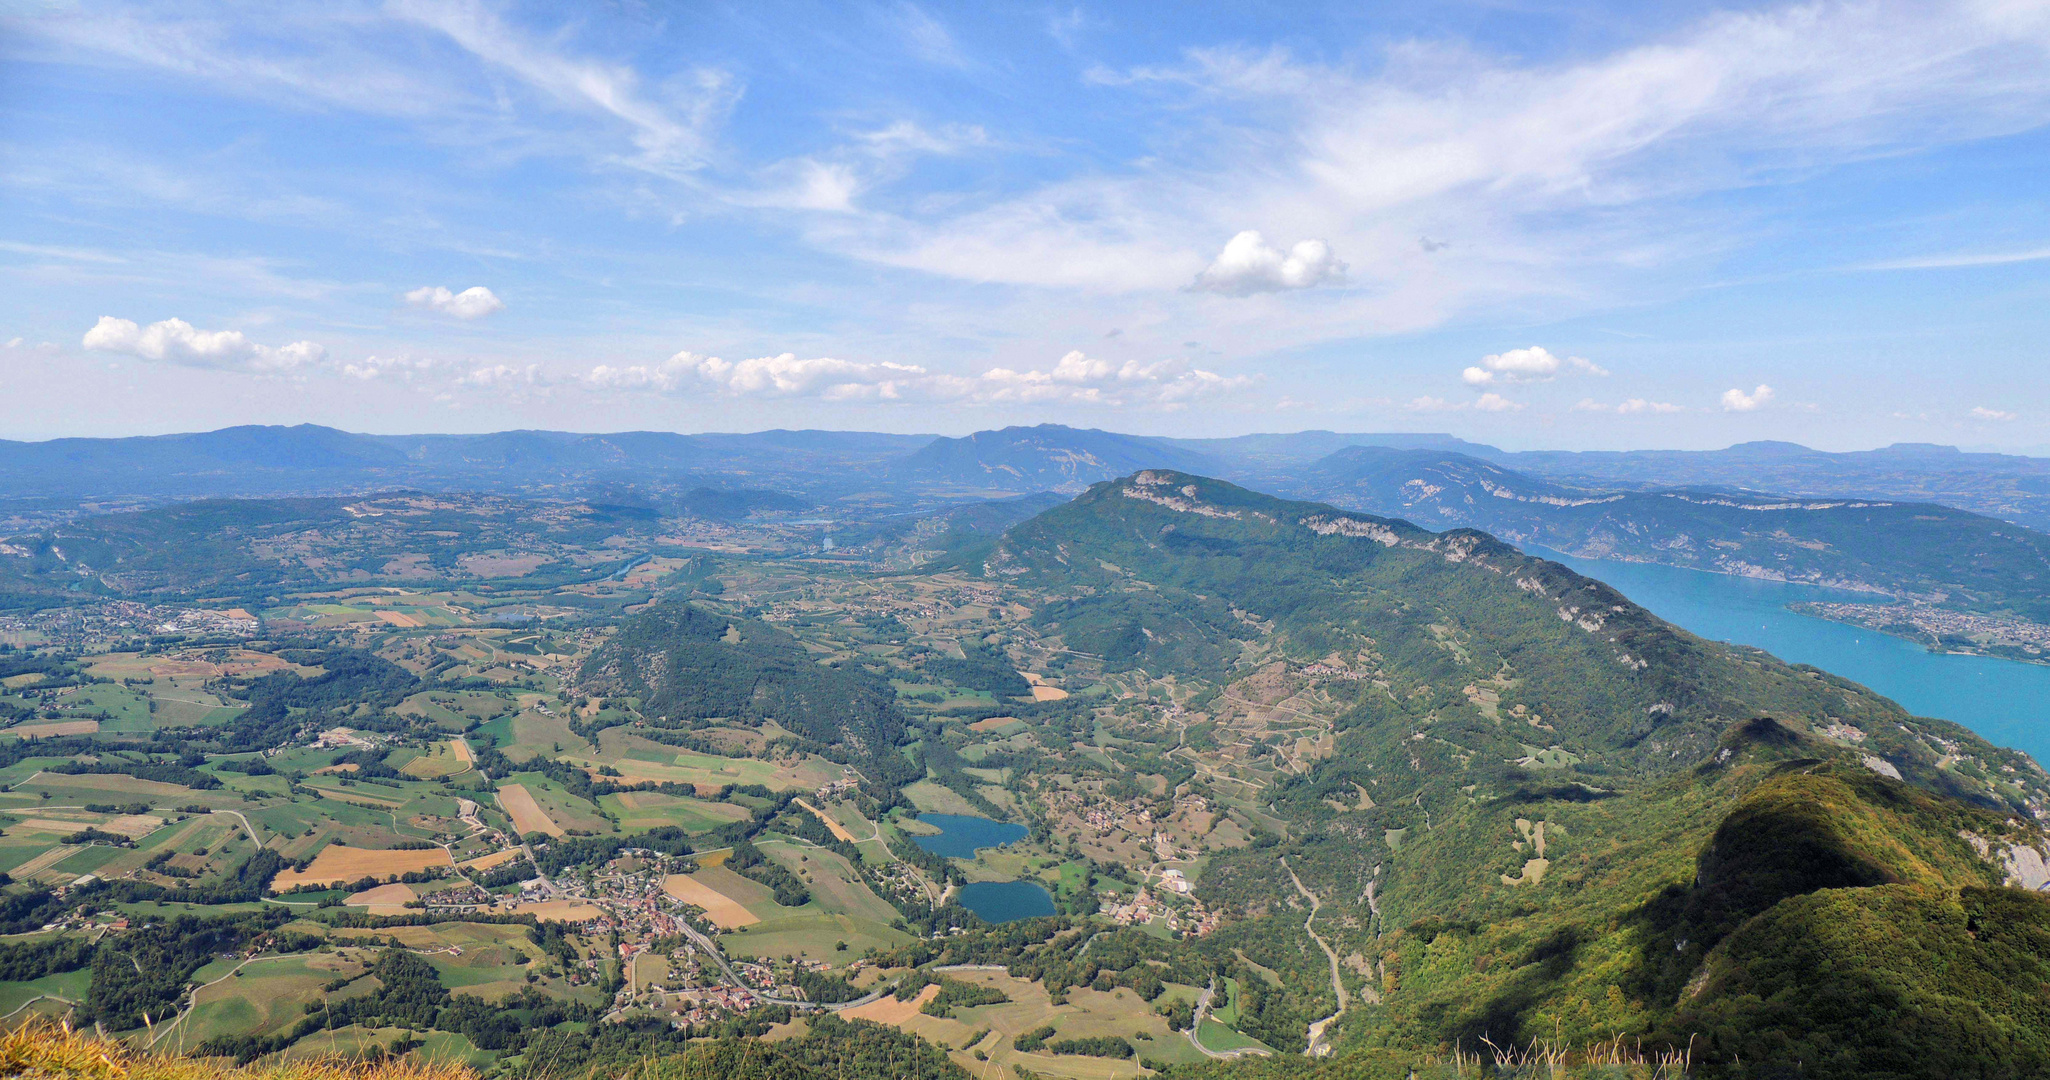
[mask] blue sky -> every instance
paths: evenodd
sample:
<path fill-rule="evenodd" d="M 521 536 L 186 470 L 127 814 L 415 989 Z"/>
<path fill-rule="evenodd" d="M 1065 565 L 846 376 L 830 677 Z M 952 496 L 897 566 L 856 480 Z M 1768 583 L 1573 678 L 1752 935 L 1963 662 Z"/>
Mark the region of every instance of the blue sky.
<path fill-rule="evenodd" d="M 2034 0 L 1909 4 L 1216 4 L 919 6 L 912 4 L 96 4 L 11 0 L 0 10 L 0 380 L 6 437 L 166 432 L 252 422 L 313 422 L 366 431 L 852 428 L 953 433 L 1040 420 L 1190 437 L 1283 429 L 1443 430 L 1509 447 L 1709 447 L 1765 437 L 1845 449 L 1905 440 L 2050 451 L 2050 131 L 2050 3 Z"/>

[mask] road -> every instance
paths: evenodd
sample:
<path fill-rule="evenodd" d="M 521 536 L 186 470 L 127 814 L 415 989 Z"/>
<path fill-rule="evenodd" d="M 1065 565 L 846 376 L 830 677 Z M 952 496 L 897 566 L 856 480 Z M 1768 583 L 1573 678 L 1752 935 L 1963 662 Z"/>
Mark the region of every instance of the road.
<path fill-rule="evenodd" d="M 1190 1026 L 1186 1034 L 1191 1045 L 1207 1057 L 1219 1060 L 1232 1060 L 1244 1056 L 1265 1056 L 1269 1052 L 1263 1047 L 1246 1047 L 1228 1051 L 1214 1051 L 1201 1043 L 1198 1033 L 1202 1024 L 1208 1016 L 1212 1000 L 1216 991 L 1216 979 L 1214 974 L 1209 984 L 1199 995 Z"/>
<path fill-rule="evenodd" d="M 1347 992 L 1341 979 L 1339 959 L 1335 951 L 1312 927 L 1312 923 L 1321 905 L 1317 897 L 1305 887 L 1284 856 L 1281 862 L 1298 892 L 1310 901 L 1311 909 L 1304 923 L 1305 930 L 1325 953 L 1330 965 L 1332 987 L 1338 1004 L 1335 1013 L 1311 1023 L 1308 1033 L 1307 1055 L 1318 1057 L 1328 1056 L 1333 1048 L 1325 1038 L 1326 1029 L 1345 1012 L 1348 1002 Z"/>

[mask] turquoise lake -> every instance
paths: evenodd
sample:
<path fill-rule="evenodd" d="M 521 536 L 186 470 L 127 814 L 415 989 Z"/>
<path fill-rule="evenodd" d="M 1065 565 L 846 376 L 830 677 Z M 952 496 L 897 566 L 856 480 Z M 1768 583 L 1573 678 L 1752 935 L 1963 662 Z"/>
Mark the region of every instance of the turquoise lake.
<path fill-rule="evenodd" d="M 1027 881 L 979 882 L 964 885 L 957 895 L 962 905 L 980 917 L 992 923 L 1003 923 L 1020 919 L 1054 915 L 1056 911 L 1051 895 L 1040 885 Z"/>
<path fill-rule="evenodd" d="M 1761 648 L 1789 662 L 1809 664 L 1872 688 L 1915 714 L 1955 721 L 1996 744 L 2023 750 L 2042 762 L 2050 761 L 2050 666 L 1991 658 L 1932 653 L 1914 642 L 1787 611 L 1785 605 L 1805 599 L 1876 603 L 1874 596 L 1655 565 L 1582 559 L 1545 551 L 1538 553 L 1612 585 L 1652 612 L 1701 636 Z"/>
<path fill-rule="evenodd" d="M 1024 839 L 1030 832 L 1025 827 L 974 816 L 925 813 L 918 815 L 917 821 L 940 829 L 939 834 L 912 836 L 913 841 L 924 850 L 947 857 L 973 859 L 978 849 L 998 847 Z"/>

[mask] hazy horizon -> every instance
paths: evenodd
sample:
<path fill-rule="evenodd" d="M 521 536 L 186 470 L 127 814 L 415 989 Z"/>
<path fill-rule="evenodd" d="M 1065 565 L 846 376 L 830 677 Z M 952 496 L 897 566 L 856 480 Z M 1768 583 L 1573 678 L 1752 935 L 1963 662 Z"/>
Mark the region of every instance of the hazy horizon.
<path fill-rule="evenodd" d="M 1712 452 L 1754 443 L 1786 443 L 1828 453 L 1852 453 L 1882 450 L 1897 446 L 1936 446 L 1968 453 L 1987 453 L 2029 457 L 2050 457 L 2050 444 L 2031 447 L 1979 446 L 1904 440 L 1876 445 L 1825 446 L 1793 439 L 1756 439 L 1705 447 L 1521 445 L 1511 439 L 1493 442 L 1467 438 L 1442 430 L 1337 430 L 1329 428 L 1309 428 L 1236 431 L 1224 434 L 1153 434 L 1116 428 L 1042 422 L 1046 425 L 1150 438 L 1183 439 L 1283 438 L 1298 435 L 1445 437 L 1508 452 Z M 687 436 L 740 436 L 782 432 L 808 432 L 886 435 L 910 438 L 956 438 L 1014 427 L 1034 427 L 1040 424 L 1022 424 L 962 431 L 923 431 L 880 428 L 781 427 L 740 429 L 596 428 L 483 428 L 472 430 L 367 430 L 308 424 L 355 435 L 386 438 L 468 437 L 525 432 L 586 436 L 651 433 Z M 19 439 L 0 436 L 0 442 L 29 444 L 74 439 L 110 439 L 169 437 L 207 434 L 239 427 L 291 428 L 298 424 L 256 424 L 204 429 Z"/>

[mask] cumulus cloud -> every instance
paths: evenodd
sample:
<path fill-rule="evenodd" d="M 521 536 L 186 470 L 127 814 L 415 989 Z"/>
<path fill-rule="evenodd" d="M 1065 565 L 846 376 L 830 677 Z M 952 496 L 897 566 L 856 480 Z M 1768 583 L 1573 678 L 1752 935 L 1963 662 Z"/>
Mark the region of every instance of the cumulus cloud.
<path fill-rule="evenodd" d="M 275 347 L 260 345 L 234 330 L 203 331 L 176 317 L 142 327 L 133 321 L 104 315 L 84 336 L 83 345 L 86 349 L 125 354 L 148 360 L 208 369 L 271 372 L 291 371 L 319 363 L 327 356 L 324 347 L 306 340 Z"/>
<path fill-rule="evenodd" d="M 616 367 L 602 364 L 590 370 L 585 381 L 593 387 L 610 390 L 648 390 L 673 394 L 694 385 L 738 396 L 817 397 L 833 400 L 871 398 L 894 399 L 906 396 L 906 391 L 932 377 L 927 369 L 914 365 L 849 361 L 829 357 L 801 358 L 791 353 L 733 361 L 683 351 L 658 364 Z"/>
<path fill-rule="evenodd" d="M 1683 412 L 1683 407 L 1676 404 L 1639 398 L 1632 398 L 1614 405 L 1596 401 L 1592 399 L 1583 399 L 1572 407 L 1573 411 L 1588 412 L 1605 412 L 1626 415 L 1646 413 L 1663 414 Z"/>
<path fill-rule="evenodd" d="M 2012 421 L 2018 418 L 2017 413 L 1981 406 L 1977 406 L 1970 410 L 1970 414 L 1975 420 L 1986 421 Z"/>
<path fill-rule="evenodd" d="M 1200 398 L 1250 385 L 1251 379 L 1225 376 L 1174 360 L 1114 364 L 1073 350 L 1047 369 L 991 368 L 974 377 L 935 373 L 919 365 L 844 360 L 830 357 L 800 358 L 791 353 L 734 361 L 685 351 L 655 365 L 594 366 L 584 381 L 602 390 L 678 393 L 696 387 L 734 396 L 819 398 L 826 400 L 928 401 L 968 404 L 1063 403 L 1113 405 L 1142 404 L 1171 409 Z"/>
<path fill-rule="evenodd" d="M 437 372 L 450 367 L 449 362 L 430 357 L 394 356 L 381 356 L 372 354 L 359 359 L 339 362 L 335 370 L 343 376 L 366 381 L 384 379 L 412 380 L 416 377 Z"/>
<path fill-rule="evenodd" d="M 1574 356 L 1562 358 L 1539 346 L 1532 346 L 1483 357 L 1479 365 L 1464 368 L 1461 379 L 1470 386 L 1551 381 L 1563 370 L 1605 377 L 1609 372 L 1585 358 Z"/>
<path fill-rule="evenodd" d="M 1249 230 L 1238 233 L 1228 242 L 1214 261 L 1196 277 L 1189 289 L 1239 297 L 1268 292 L 1300 289 L 1343 281 L 1348 265 L 1337 258 L 1324 241 L 1311 239 L 1299 242 L 1285 252 L 1267 243 L 1260 232 Z"/>
<path fill-rule="evenodd" d="M 408 291 L 403 297 L 408 304 L 463 320 L 474 320 L 504 310 L 505 304 L 487 287 L 475 286 L 456 293 L 443 286 L 427 286 Z"/>
<path fill-rule="evenodd" d="M 1180 360 L 1166 360 L 1145 364 L 1130 360 L 1118 365 L 1071 350 L 1050 369 L 1019 371 L 1003 368 L 991 368 L 979 377 L 968 396 L 983 403 L 1014 403 L 1060 402 L 1117 405 L 1135 402 L 1173 408 L 1194 400 L 1251 385 L 1248 377 L 1229 377 L 1191 366 Z"/>
<path fill-rule="evenodd" d="M 1721 398 L 1721 406 L 1725 411 L 1736 412 L 1744 412 L 1755 411 L 1771 401 L 1775 395 L 1774 390 L 1767 385 L 1761 384 L 1748 394 L 1740 389 L 1733 388 L 1724 392 Z"/>
<path fill-rule="evenodd" d="M 1494 392 L 1486 392 L 1471 402 L 1454 402 L 1434 397 L 1424 396 L 1413 399 L 1404 406 L 1406 410 L 1416 412 L 1448 412 L 1468 410 L 1499 413 L 1523 410 L 1526 406 Z"/>
<path fill-rule="evenodd" d="M 475 368 L 458 377 L 455 381 L 460 386 L 483 388 L 535 385 L 543 381 L 539 364 L 518 365 L 494 364 Z"/>

